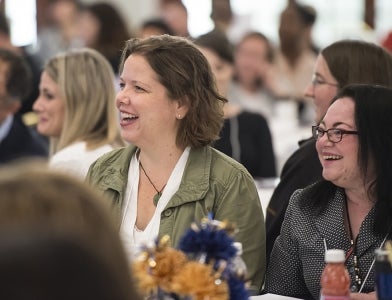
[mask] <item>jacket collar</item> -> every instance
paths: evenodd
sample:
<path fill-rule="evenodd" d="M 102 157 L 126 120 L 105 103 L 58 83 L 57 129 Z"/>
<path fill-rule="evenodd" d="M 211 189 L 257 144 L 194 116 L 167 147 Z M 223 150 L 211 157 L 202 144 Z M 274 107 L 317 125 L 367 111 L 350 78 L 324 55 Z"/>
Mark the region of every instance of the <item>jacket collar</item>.
<path fill-rule="evenodd" d="M 167 207 L 174 207 L 187 202 L 191 202 L 203 198 L 207 192 L 209 186 L 212 155 L 212 149 L 209 147 L 202 147 L 195 149 L 191 149 L 181 182 L 178 190 L 169 202 Z M 136 146 L 131 145 L 119 151 L 117 156 L 113 156 L 108 162 L 109 166 L 106 171 L 106 175 L 102 184 L 105 189 L 112 189 L 124 196 L 124 193 L 128 178 L 128 174 L 130 163 L 132 157 L 138 149 Z"/>
<path fill-rule="evenodd" d="M 174 195 L 168 204 L 167 208 L 177 206 L 187 202 L 192 202 L 204 198 L 207 192 L 209 187 L 211 163 L 212 157 L 212 151 L 210 147 L 203 147 L 195 149 L 191 149 L 189 156 L 180 185 L 178 191 Z"/>
<path fill-rule="evenodd" d="M 105 164 L 108 165 L 103 180 L 101 184 L 104 189 L 112 189 L 116 191 L 121 194 L 125 191 L 130 163 L 132 156 L 136 151 L 138 147 L 131 145 L 127 147 L 117 150 L 117 155 L 111 156 Z"/>

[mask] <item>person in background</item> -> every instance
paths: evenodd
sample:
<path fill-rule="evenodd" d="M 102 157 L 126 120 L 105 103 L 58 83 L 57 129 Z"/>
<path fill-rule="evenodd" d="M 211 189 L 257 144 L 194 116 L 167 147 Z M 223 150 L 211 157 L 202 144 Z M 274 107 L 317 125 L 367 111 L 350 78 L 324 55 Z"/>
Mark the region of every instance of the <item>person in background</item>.
<path fill-rule="evenodd" d="M 188 12 L 186 7 L 181 0 L 160 0 L 160 16 L 168 25 L 171 29 L 174 34 L 175 35 L 183 37 L 189 37 L 190 35 L 188 29 Z"/>
<path fill-rule="evenodd" d="M 232 9 L 231 0 L 211 0 L 211 12 L 210 17 L 214 25 L 214 29 L 221 30 L 227 37 L 232 44 L 237 44 L 246 33 L 251 30 L 250 22 L 250 18 L 247 17 L 249 16 L 236 14 Z"/>
<path fill-rule="evenodd" d="M 148 19 L 143 22 L 139 31 L 139 32 L 138 36 L 143 38 L 155 35 L 161 35 L 163 34 L 174 35 L 173 31 L 171 29 L 168 25 L 163 19 L 159 18 L 154 18 L 152 19 Z"/>
<path fill-rule="evenodd" d="M 19 55 L 12 51 L 0 48 L 0 164 L 5 164 L 17 159 L 21 159 L 31 157 L 40 157 L 44 159 L 48 156 L 48 150 L 44 142 L 31 127 L 26 126 L 18 112 L 22 105 L 23 101 L 29 93 L 32 84 L 31 71 L 25 60 Z"/>
<path fill-rule="evenodd" d="M 130 143 L 128 147 L 113 151 L 98 159 L 90 168 L 87 178 L 89 183 L 106 195 L 116 217 L 123 240 L 131 256 L 141 246 L 165 235 L 169 236 L 171 241 L 170 245 L 176 247 L 184 233 L 188 230 L 193 222 L 198 222 L 211 214 L 214 219 L 236 223 L 238 231 L 234 238 L 243 245 L 243 258 L 247 266 L 252 290 L 259 291 L 264 281 L 265 261 L 264 218 L 256 186 L 249 172 L 239 163 L 209 146 L 214 141 L 219 138 L 219 133 L 223 123 L 223 105 L 227 100 L 219 95 L 207 60 L 192 42 L 185 38 L 165 35 L 140 39 L 130 39 L 124 48 L 121 69 L 120 82 L 121 91 L 117 93 L 116 104 L 121 116 L 120 122 L 123 138 Z"/>
<path fill-rule="evenodd" d="M 32 51 L 29 46 L 18 47 L 13 44 L 11 40 L 9 23 L 7 18 L 4 13 L 0 13 L 0 47 L 11 51 L 21 56 L 25 60 L 28 65 L 30 69 L 32 74 L 31 79 L 31 88 L 29 93 L 27 93 L 22 102 L 22 105 L 17 113 L 22 115 L 24 120 L 27 125 L 34 125 L 36 119 L 30 114 L 32 111 L 32 105 L 36 98 L 38 94 L 38 88 L 41 69 L 41 63 L 38 56 Z"/>
<path fill-rule="evenodd" d="M 239 106 L 231 103 L 231 98 L 229 102 L 225 104 L 224 109 L 225 120 L 219 139 L 214 143 L 214 147 L 243 164 L 254 178 L 267 178 L 276 177 L 276 167 L 271 135 L 267 120 L 260 114 L 246 111 Z M 210 65 L 216 81 L 219 93 L 225 97 L 228 97 L 229 86 L 233 75 L 234 65 L 232 46 L 224 33 L 216 29 L 195 39 L 196 44 L 207 59 Z"/>
<path fill-rule="evenodd" d="M 390 186 L 392 175 L 392 161 L 390 157 L 392 146 L 392 88 L 364 84 L 347 86 L 340 91 L 318 124 L 312 127 L 313 137 L 316 141 L 316 148 L 322 167 L 322 179 L 314 184 L 295 192 L 290 200 L 280 235 L 275 241 L 267 271 L 265 288 L 267 292 L 306 299 L 319 299 L 320 279 L 324 266 L 324 257 L 326 249 L 343 249 L 346 254 L 345 265 L 350 274 L 352 295 L 351 299 L 376 299 L 375 288 L 374 254 L 376 249 L 382 248 L 385 242 L 390 236 L 392 228 L 392 193 Z"/>
<path fill-rule="evenodd" d="M 110 63 L 116 76 L 117 75 L 121 54 L 121 49 L 123 48 L 125 41 L 132 37 L 125 22 L 118 11 L 111 4 L 101 2 L 87 5 L 82 8 L 79 20 L 79 35 L 85 47 L 93 48 L 102 54 Z"/>
<path fill-rule="evenodd" d="M 272 46 L 266 36 L 259 32 L 251 31 L 244 35 L 242 39 L 236 44 L 234 54 L 234 62 L 235 66 L 234 73 L 234 80 L 230 86 L 228 95 L 232 102 L 239 105 L 245 110 L 261 114 L 267 118 L 274 113 L 275 101 L 266 84 L 268 81 L 268 75 L 274 59 Z"/>
<path fill-rule="evenodd" d="M 270 88 L 275 97 L 289 101 L 296 101 L 298 104 L 298 119 L 300 124 L 307 124 L 311 122 L 313 117 L 312 111 L 309 104 L 303 96 L 303 91 L 306 87 L 311 76 L 317 55 L 312 48 L 311 44 L 311 31 L 316 19 L 315 11 L 310 9 L 310 7 L 299 4 L 295 1 L 290 1 L 288 5 L 282 12 L 280 16 L 279 31 L 279 38 L 280 44 L 278 49 L 275 54 L 275 62 L 269 76 Z"/>
<path fill-rule="evenodd" d="M 211 13 L 210 17 L 214 24 L 214 28 L 215 30 L 219 30 L 225 34 L 227 37 L 228 35 L 228 31 L 232 24 L 234 17 L 234 16 L 231 5 L 231 1 L 229 0 L 212 0 L 211 3 Z"/>
<path fill-rule="evenodd" d="M 37 43 L 37 54 L 40 60 L 40 66 L 44 65 L 49 59 L 61 52 L 63 52 L 73 48 L 80 48 L 82 45 L 81 41 L 78 36 L 79 29 L 78 22 L 81 5 L 80 0 L 49 0 L 48 3 L 46 14 L 49 21 L 48 24 L 38 30 Z"/>
<path fill-rule="evenodd" d="M 2 281 L 0 295 L 2 299 L 16 300 L 31 299 L 72 299 L 123 300 L 140 299 L 136 292 L 131 275 L 129 262 L 126 257 L 121 241 L 105 201 L 92 189 L 86 184 L 67 175 L 48 170 L 45 165 L 33 161 L 11 164 L 0 168 L 0 277 Z"/>
<path fill-rule="evenodd" d="M 50 138 L 50 159 L 49 163 L 51 167 L 62 170 L 83 178 L 87 173 L 90 164 L 103 154 L 123 145 L 118 126 L 118 117 L 115 110 L 115 98 L 114 75 L 111 67 L 106 59 L 99 53 L 92 49 L 85 48 L 60 54 L 51 59 L 45 66 L 41 76 L 40 89 L 40 94 L 33 106 L 39 117 L 37 128 L 38 132 Z"/>
<path fill-rule="evenodd" d="M 305 91 L 306 96 L 312 98 L 315 107 L 316 125 L 322 119 L 332 99 L 342 87 L 348 84 L 359 83 L 377 84 L 392 87 L 392 57 L 388 52 L 375 44 L 356 40 L 342 40 L 331 44 L 320 52 L 315 65 L 313 79 Z M 314 138 L 310 138 L 299 142 L 299 148 L 288 158 L 283 167 L 280 177 L 280 181 L 274 191 L 268 206 L 266 216 L 267 242 L 267 260 L 272 249 L 275 239 L 279 234 L 289 200 L 294 191 L 322 179 L 322 168 L 316 151 Z"/>

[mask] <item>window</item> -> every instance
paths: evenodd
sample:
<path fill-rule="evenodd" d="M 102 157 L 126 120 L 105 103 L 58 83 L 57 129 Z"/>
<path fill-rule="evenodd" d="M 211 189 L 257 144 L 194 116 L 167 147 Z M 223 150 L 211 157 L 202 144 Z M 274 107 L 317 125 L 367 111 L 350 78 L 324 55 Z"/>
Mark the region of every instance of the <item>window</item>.
<path fill-rule="evenodd" d="M 35 0 L 6 0 L 5 5 L 6 14 L 9 20 L 11 37 L 12 43 L 16 46 L 35 45 L 36 41 L 37 34 L 36 29 L 36 7 Z"/>
<path fill-rule="evenodd" d="M 298 0 L 299 3 L 311 5 L 316 9 L 318 15 L 313 32 L 313 38 L 316 45 L 321 48 L 326 46 L 334 41 L 344 38 L 360 38 L 376 42 L 389 30 L 392 30 L 392 25 L 389 18 L 392 14 L 392 1 L 388 0 L 377 0 L 375 9 L 376 17 L 375 23 L 376 27 L 375 31 L 370 30 L 363 22 L 364 8 L 364 1 L 352 0 L 331 0 L 327 1 L 323 0 Z M 249 29 L 257 30 L 267 35 L 273 43 L 278 43 L 278 32 L 279 16 L 281 12 L 287 4 L 287 0 L 276 0 L 272 1 L 262 0 L 231 0 L 232 9 L 238 17 L 239 25 L 243 27 L 242 31 Z M 213 25 L 210 18 L 211 6 L 211 0 L 203 0 L 199 1 L 189 0 L 182 0 L 188 9 L 189 17 L 189 30 L 192 36 L 197 36 L 206 32 L 212 29 Z"/>

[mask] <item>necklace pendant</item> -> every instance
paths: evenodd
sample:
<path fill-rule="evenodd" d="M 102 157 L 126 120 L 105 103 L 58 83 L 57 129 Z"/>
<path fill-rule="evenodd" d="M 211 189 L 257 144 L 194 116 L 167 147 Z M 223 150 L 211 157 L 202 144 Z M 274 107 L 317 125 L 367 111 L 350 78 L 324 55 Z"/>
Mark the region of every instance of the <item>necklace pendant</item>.
<path fill-rule="evenodd" d="M 157 206 L 159 200 L 161 196 L 161 193 L 158 192 L 158 193 L 154 195 L 153 200 L 154 205 Z"/>

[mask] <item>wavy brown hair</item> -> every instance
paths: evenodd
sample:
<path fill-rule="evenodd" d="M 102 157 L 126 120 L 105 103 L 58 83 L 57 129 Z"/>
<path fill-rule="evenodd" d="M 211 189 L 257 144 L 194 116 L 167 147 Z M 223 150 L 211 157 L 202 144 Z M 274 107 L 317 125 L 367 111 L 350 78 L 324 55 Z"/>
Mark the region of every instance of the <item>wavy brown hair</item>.
<path fill-rule="evenodd" d="M 218 138 L 223 122 L 223 104 L 228 101 L 218 94 L 214 78 L 208 62 L 203 55 L 191 41 L 185 38 L 166 35 L 154 36 L 144 39 L 135 38 L 128 41 L 127 42 L 123 51 L 120 67 L 120 74 L 121 74 L 125 61 L 131 54 L 135 54 L 143 56 L 157 75 L 159 81 L 167 90 L 168 97 L 174 101 L 179 101 L 187 105 L 189 109 L 185 117 L 180 120 L 180 124 L 176 140 L 177 145 L 181 147 L 191 146 L 193 148 L 197 148 L 210 144 Z"/>

